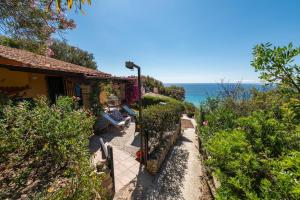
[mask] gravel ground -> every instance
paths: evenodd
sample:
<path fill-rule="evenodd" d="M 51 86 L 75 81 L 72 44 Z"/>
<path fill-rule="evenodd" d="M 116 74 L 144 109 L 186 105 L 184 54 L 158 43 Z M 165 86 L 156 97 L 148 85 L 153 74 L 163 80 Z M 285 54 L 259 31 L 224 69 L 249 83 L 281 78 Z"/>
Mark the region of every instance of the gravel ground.
<path fill-rule="evenodd" d="M 193 128 L 189 128 L 184 131 L 183 135 L 172 149 L 163 166 L 159 174 L 155 178 L 153 185 L 147 191 L 144 195 L 143 199 L 150 200 L 179 200 L 183 199 L 188 200 L 197 200 L 199 199 L 204 200 L 208 200 L 212 199 L 211 195 L 206 179 L 205 175 L 203 172 L 203 164 L 200 159 L 197 147 L 197 137 Z"/>

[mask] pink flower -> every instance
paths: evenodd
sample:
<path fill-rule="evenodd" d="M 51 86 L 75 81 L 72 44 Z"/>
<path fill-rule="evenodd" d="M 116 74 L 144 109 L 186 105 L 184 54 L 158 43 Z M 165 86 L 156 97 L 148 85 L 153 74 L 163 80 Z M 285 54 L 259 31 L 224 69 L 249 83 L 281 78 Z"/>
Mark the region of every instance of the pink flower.
<path fill-rule="evenodd" d="M 30 4 L 31 9 L 32 8 L 36 8 L 37 6 L 37 4 L 36 0 L 32 0 Z"/>
<path fill-rule="evenodd" d="M 46 55 L 48 57 L 50 57 L 54 55 L 54 52 L 48 47 L 47 46 Z"/>
<path fill-rule="evenodd" d="M 73 96 L 72 99 L 75 101 L 80 101 L 81 100 L 80 97 Z"/>
<path fill-rule="evenodd" d="M 207 126 L 208 125 L 208 121 L 206 120 L 204 121 L 203 122 L 203 126 Z"/>

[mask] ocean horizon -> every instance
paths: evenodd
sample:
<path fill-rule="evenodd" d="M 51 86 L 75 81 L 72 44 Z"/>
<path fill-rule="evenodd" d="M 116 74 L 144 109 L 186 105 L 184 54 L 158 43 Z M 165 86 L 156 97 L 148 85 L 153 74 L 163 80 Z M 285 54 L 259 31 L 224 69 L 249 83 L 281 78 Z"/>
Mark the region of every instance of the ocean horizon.
<path fill-rule="evenodd" d="M 182 87 L 185 89 L 185 101 L 192 103 L 196 106 L 198 106 L 202 103 L 209 97 L 215 97 L 219 94 L 222 89 L 221 88 L 221 83 L 164 83 L 165 86 L 169 86 L 174 85 Z M 265 84 L 263 83 L 222 83 L 223 85 L 228 86 L 233 86 L 239 84 L 244 88 L 247 90 L 254 88 L 261 90 L 264 88 Z"/>

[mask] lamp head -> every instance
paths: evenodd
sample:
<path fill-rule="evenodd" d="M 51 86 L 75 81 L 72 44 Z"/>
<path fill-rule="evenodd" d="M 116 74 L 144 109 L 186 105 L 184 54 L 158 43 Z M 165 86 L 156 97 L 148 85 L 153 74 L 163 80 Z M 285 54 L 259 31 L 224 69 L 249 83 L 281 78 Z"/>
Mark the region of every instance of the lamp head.
<path fill-rule="evenodd" d="M 135 65 L 134 63 L 130 61 L 126 61 L 125 64 L 126 68 L 133 70 Z"/>

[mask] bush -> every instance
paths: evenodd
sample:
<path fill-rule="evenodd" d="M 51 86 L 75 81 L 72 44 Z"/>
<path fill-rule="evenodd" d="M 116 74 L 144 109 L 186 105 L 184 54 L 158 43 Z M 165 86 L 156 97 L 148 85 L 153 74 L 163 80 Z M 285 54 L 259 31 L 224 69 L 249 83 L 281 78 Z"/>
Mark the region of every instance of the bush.
<path fill-rule="evenodd" d="M 260 92 L 253 89 L 249 95 L 239 87 L 224 90 L 219 98 L 215 99 L 209 99 L 200 109 L 197 117 L 199 125 L 199 134 L 202 140 L 203 145 L 208 155 L 207 165 L 212 169 L 220 181 L 221 185 L 218 189 L 216 199 L 300 199 L 300 104 L 299 67 L 293 60 L 300 52 L 299 48 L 294 48 L 291 44 L 286 47 L 272 47 L 269 43 L 255 46 L 253 53 L 254 57 L 252 64 L 256 71 L 260 71 L 260 78 L 272 84 L 276 84 L 278 87 L 270 91 Z"/>
<path fill-rule="evenodd" d="M 170 104 L 162 105 L 153 105 L 146 108 L 143 112 L 143 117 L 142 121 L 144 133 L 149 135 L 150 147 L 153 151 L 162 142 L 164 133 L 175 129 L 177 124 L 180 122 L 180 118 L 183 110 L 181 104 L 168 103 Z"/>
<path fill-rule="evenodd" d="M 182 102 L 170 97 L 165 96 L 161 95 L 156 96 L 148 95 L 144 95 L 142 99 L 142 104 L 144 108 L 145 106 L 145 108 L 152 105 L 160 104 L 162 102 L 167 104 L 170 103 L 176 104 L 180 104 L 182 107 L 183 109 L 183 104 Z"/>
<path fill-rule="evenodd" d="M 158 97 L 147 95 L 145 96 L 143 96 L 142 100 L 142 104 L 144 108 L 148 107 L 149 106 L 159 104 L 160 102 L 164 102 L 167 100 L 164 98 Z"/>
<path fill-rule="evenodd" d="M 2 118 L 3 114 L 3 110 L 5 106 L 6 105 L 10 102 L 9 101 L 8 97 L 4 94 L 0 94 L 0 120 Z"/>
<path fill-rule="evenodd" d="M 292 150 L 290 151 L 286 151 L 276 158 L 265 154 L 270 152 L 268 148 L 257 151 L 256 146 L 250 143 L 247 135 L 244 131 L 238 130 L 218 132 L 209 140 L 206 146 L 210 156 L 206 163 L 212 168 L 221 183 L 221 187 L 217 191 L 217 199 L 298 199 L 300 194 L 299 189 L 300 186 L 298 173 L 300 172 L 299 161 L 300 156 L 299 151 Z M 262 138 L 256 138 L 258 141 Z"/>
<path fill-rule="evenodd" d="M 185 97 L 185 89 L 182 87 L 177 86 L 174 85 L 167 87 L 165 87 L 163 92 L 161 93 L 169 97 L 171 97 L 175 99 L 180 101 L 184 101 Z"/>
<path fill-rule="evenodd" d="M 173 85 L 169 86 L 170 87 L 165 87 L 162 82 L 152 77 L 148 76 L 143 76 L 141 77 L 142 83 L 142 85 L 147 93 L 152 92 L 153 92 L 154 88 L 157 88 L 159 94 L 160 94 L 173 98 L 177 100 L 182 101 L 185 99 L 185 89 L 182 87 L 177 86 Z"/>
<path fill-rule="evenodd" d="M 142 76 L 141 78 L 143 87 L 145 88 L 146 92 L 153 92 L 153 89 L 156 88 L 157 88 L 159 93 L 160 93 L 164 90 L 164 86 L 162 82 L 152 77 L 148 76 Z"/>
<path fill-rule="evenodd" d="M 74 102 L 70 97 L 61 97 L 57 99 L 57 104 L 49 107 L 46 98 L 40 98 L 35 101 L 35 105 L 32 109 L 27 102 L 23 102 L 16 105 L 8 105 L 4 106 L 3 116 L 0 120 L 0 144 L 1 176 L 4 177 L 1 187 L 0 199 L 13 198 L 11 199 L 19 198 L 25 192 L 28 198 L 35 198 L 58 199 L 66 198 L 73 199 L 89 199 L 98 195 L 103 195 L 104 193 L 100 185 L 101 181 L 100 177 L 94 172 L 90 165 L 90 155 L 88 151 L 88 146 L 89 138 L 93 133 L 94 117 L 84 110 L 76 110 Z M 28 182 L 36 182 L 36 184 L 28 186 Z"/>
<path fill-rule="evenodd" d="M 186 112 L 187 116 L 191 118 L 194 117 L 196 110 L 196 106 L 195 108 L 194 104 L 188 102 L 184 102 L 184 105 L 183 103 L 185 110 L 185 114 Z"/>
<path fill-rule="evenodd" d="M 252 91 L 250 99 L 231 98 L 230 96 L 213 99 L 209 99 L 200 109 L 197 117 L 199 125 L 199 133 L 209 158 L 206 163 L 213 171 L 219 180 L 221 184 L 217 191 L 217 199 L 299 199 L 300 195 L 299 188 L 300 188 L 299 163 L 300 137 L 299 133 L 300 127 L 300 99 L 298 95 L 283 95 L 276 90 L 265 92 Z"/>

